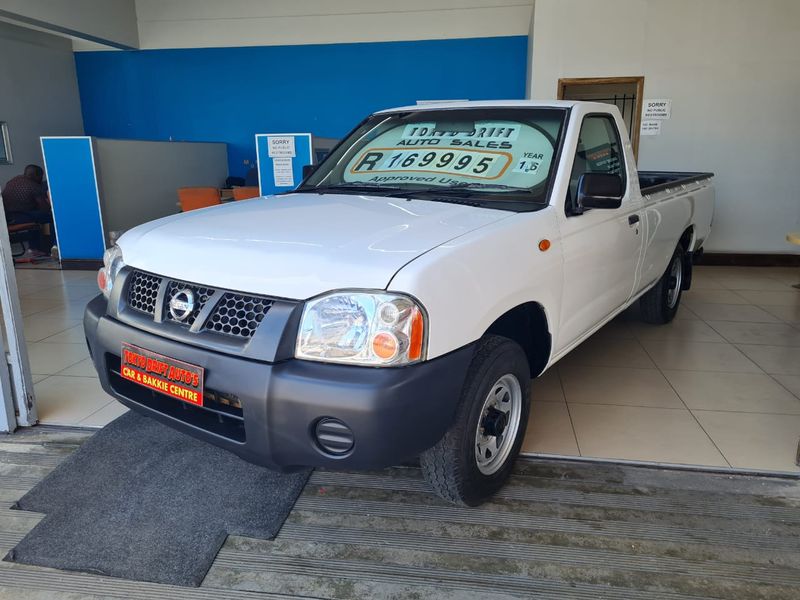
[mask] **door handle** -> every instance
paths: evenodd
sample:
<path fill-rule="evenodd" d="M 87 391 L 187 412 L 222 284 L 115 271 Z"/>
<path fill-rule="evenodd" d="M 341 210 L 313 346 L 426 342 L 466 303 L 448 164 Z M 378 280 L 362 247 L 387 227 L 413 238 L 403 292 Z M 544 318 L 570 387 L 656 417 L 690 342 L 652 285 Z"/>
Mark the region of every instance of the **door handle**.
<path fill-rule="evenodd" d="M 628 218 L 629 225 L 633 226 L 637 223 L 639 223 L 640 219 L 639 215 L 634 214 L 636 215 L 630 215 Z"/>

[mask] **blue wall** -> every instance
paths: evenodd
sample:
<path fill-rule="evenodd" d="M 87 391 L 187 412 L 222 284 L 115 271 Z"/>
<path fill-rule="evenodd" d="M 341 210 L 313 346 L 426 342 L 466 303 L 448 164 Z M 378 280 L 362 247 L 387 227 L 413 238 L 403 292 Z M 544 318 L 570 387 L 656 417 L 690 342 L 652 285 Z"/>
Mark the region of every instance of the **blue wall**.
<path fill-rule="evenodd" d="M 382 108 L 414 103 L 417 99 L 524 99 L 527 65 L 527 36 L 321 45 L 98 52 L 75 53 L 85 132 L 91 136 L 156 140 L 221 141 L 229 143 L 229 168 L 231 175 L 245 175 L 244 158 L 255 164 L 255 133 L 308 132 L 325 137 L 341 137 L 369 113 Z"/>

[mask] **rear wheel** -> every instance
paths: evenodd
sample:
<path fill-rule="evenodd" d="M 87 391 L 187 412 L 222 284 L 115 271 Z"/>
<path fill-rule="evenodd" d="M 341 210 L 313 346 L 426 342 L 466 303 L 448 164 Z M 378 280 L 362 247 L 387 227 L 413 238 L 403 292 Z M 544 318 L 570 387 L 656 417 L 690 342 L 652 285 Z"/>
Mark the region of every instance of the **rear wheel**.
<path fill-rule="evenodd" d="M 529 413 L 530 375 L 526 354 L 517 343 L 499 336 L 486 336 L 479 343 L 465 383 L 454 423 L 439 442 L 421 456 L 421 464 L 426 478 L 440 497 L 456 504 L 473 506 L 478 505 L 498 490 L 508 478 L 524 437 Z"/>
<path fill-rule="evenodd" d="M 654 324 L 664 324 L 673 320 L 678 309 L 681 297 L 684 277 L 684 249 L 679 245 L 676 249 L 665 272 L 657 284 L 640 299 L 642 317 L 646 322 Z"/>

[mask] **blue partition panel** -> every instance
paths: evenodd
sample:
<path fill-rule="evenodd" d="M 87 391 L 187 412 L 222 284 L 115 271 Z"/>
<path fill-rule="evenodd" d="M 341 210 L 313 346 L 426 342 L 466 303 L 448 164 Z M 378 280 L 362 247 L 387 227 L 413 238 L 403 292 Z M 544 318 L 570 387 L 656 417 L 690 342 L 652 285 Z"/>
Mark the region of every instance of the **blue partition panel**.
<path fill-rule="evenodd" d="M 292 133 L 288 134 L 256 134 L 256 153 L 260 192 L 261 196 L 292 190 L 302 182 L 302 168 L 313 163 L 312 150 L 312 138 L 310 133 Z M 269 138 L 292 138 L 294 145 L 293 156 L 277 157 L 271 157 L 269 150 Z M 276 179 L 282 175 L 276 170 L 276 158 L 281 159 L 291 160 L 292 185 L 276 185 Z"/>
<path fill-rule="evenodd" d="M 42 137 L 41 141 L 47 179 L 49 187 L 61 259 L 101 259 L 105 248 L 105 237 L 103 228 L 91 137 Z"/>
<path fill-rule="evenodd" d="M 354 43 L 116 51 L 76 52 L 75 57 L 85 132 L 96 137 L 151 140 L 222 141 L 229 143 L 229 175 L 244 177 L 255 160 L 253 135 L 266 131 L 310 131 L 320 137 L 341 138 L 372 111 L 411 104 L 419 100 L 463 98 L 477 100 L 525 98 L 526 88 L 528 35 L 519 36 Z"/>

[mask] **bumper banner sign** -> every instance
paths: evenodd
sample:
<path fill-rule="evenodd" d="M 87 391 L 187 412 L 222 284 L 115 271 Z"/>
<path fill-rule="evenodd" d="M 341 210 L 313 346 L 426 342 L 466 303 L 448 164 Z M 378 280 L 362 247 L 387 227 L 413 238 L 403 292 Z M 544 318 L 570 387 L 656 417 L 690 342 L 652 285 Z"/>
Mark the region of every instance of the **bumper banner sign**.
<path fill-rule="evenodd" d="M 130 344 L 122 343 L 120 374 L 123 378 L 160 393 L 197 406 L 203 406 L 203 390 L 204 368 L 176 360 Z"/>

